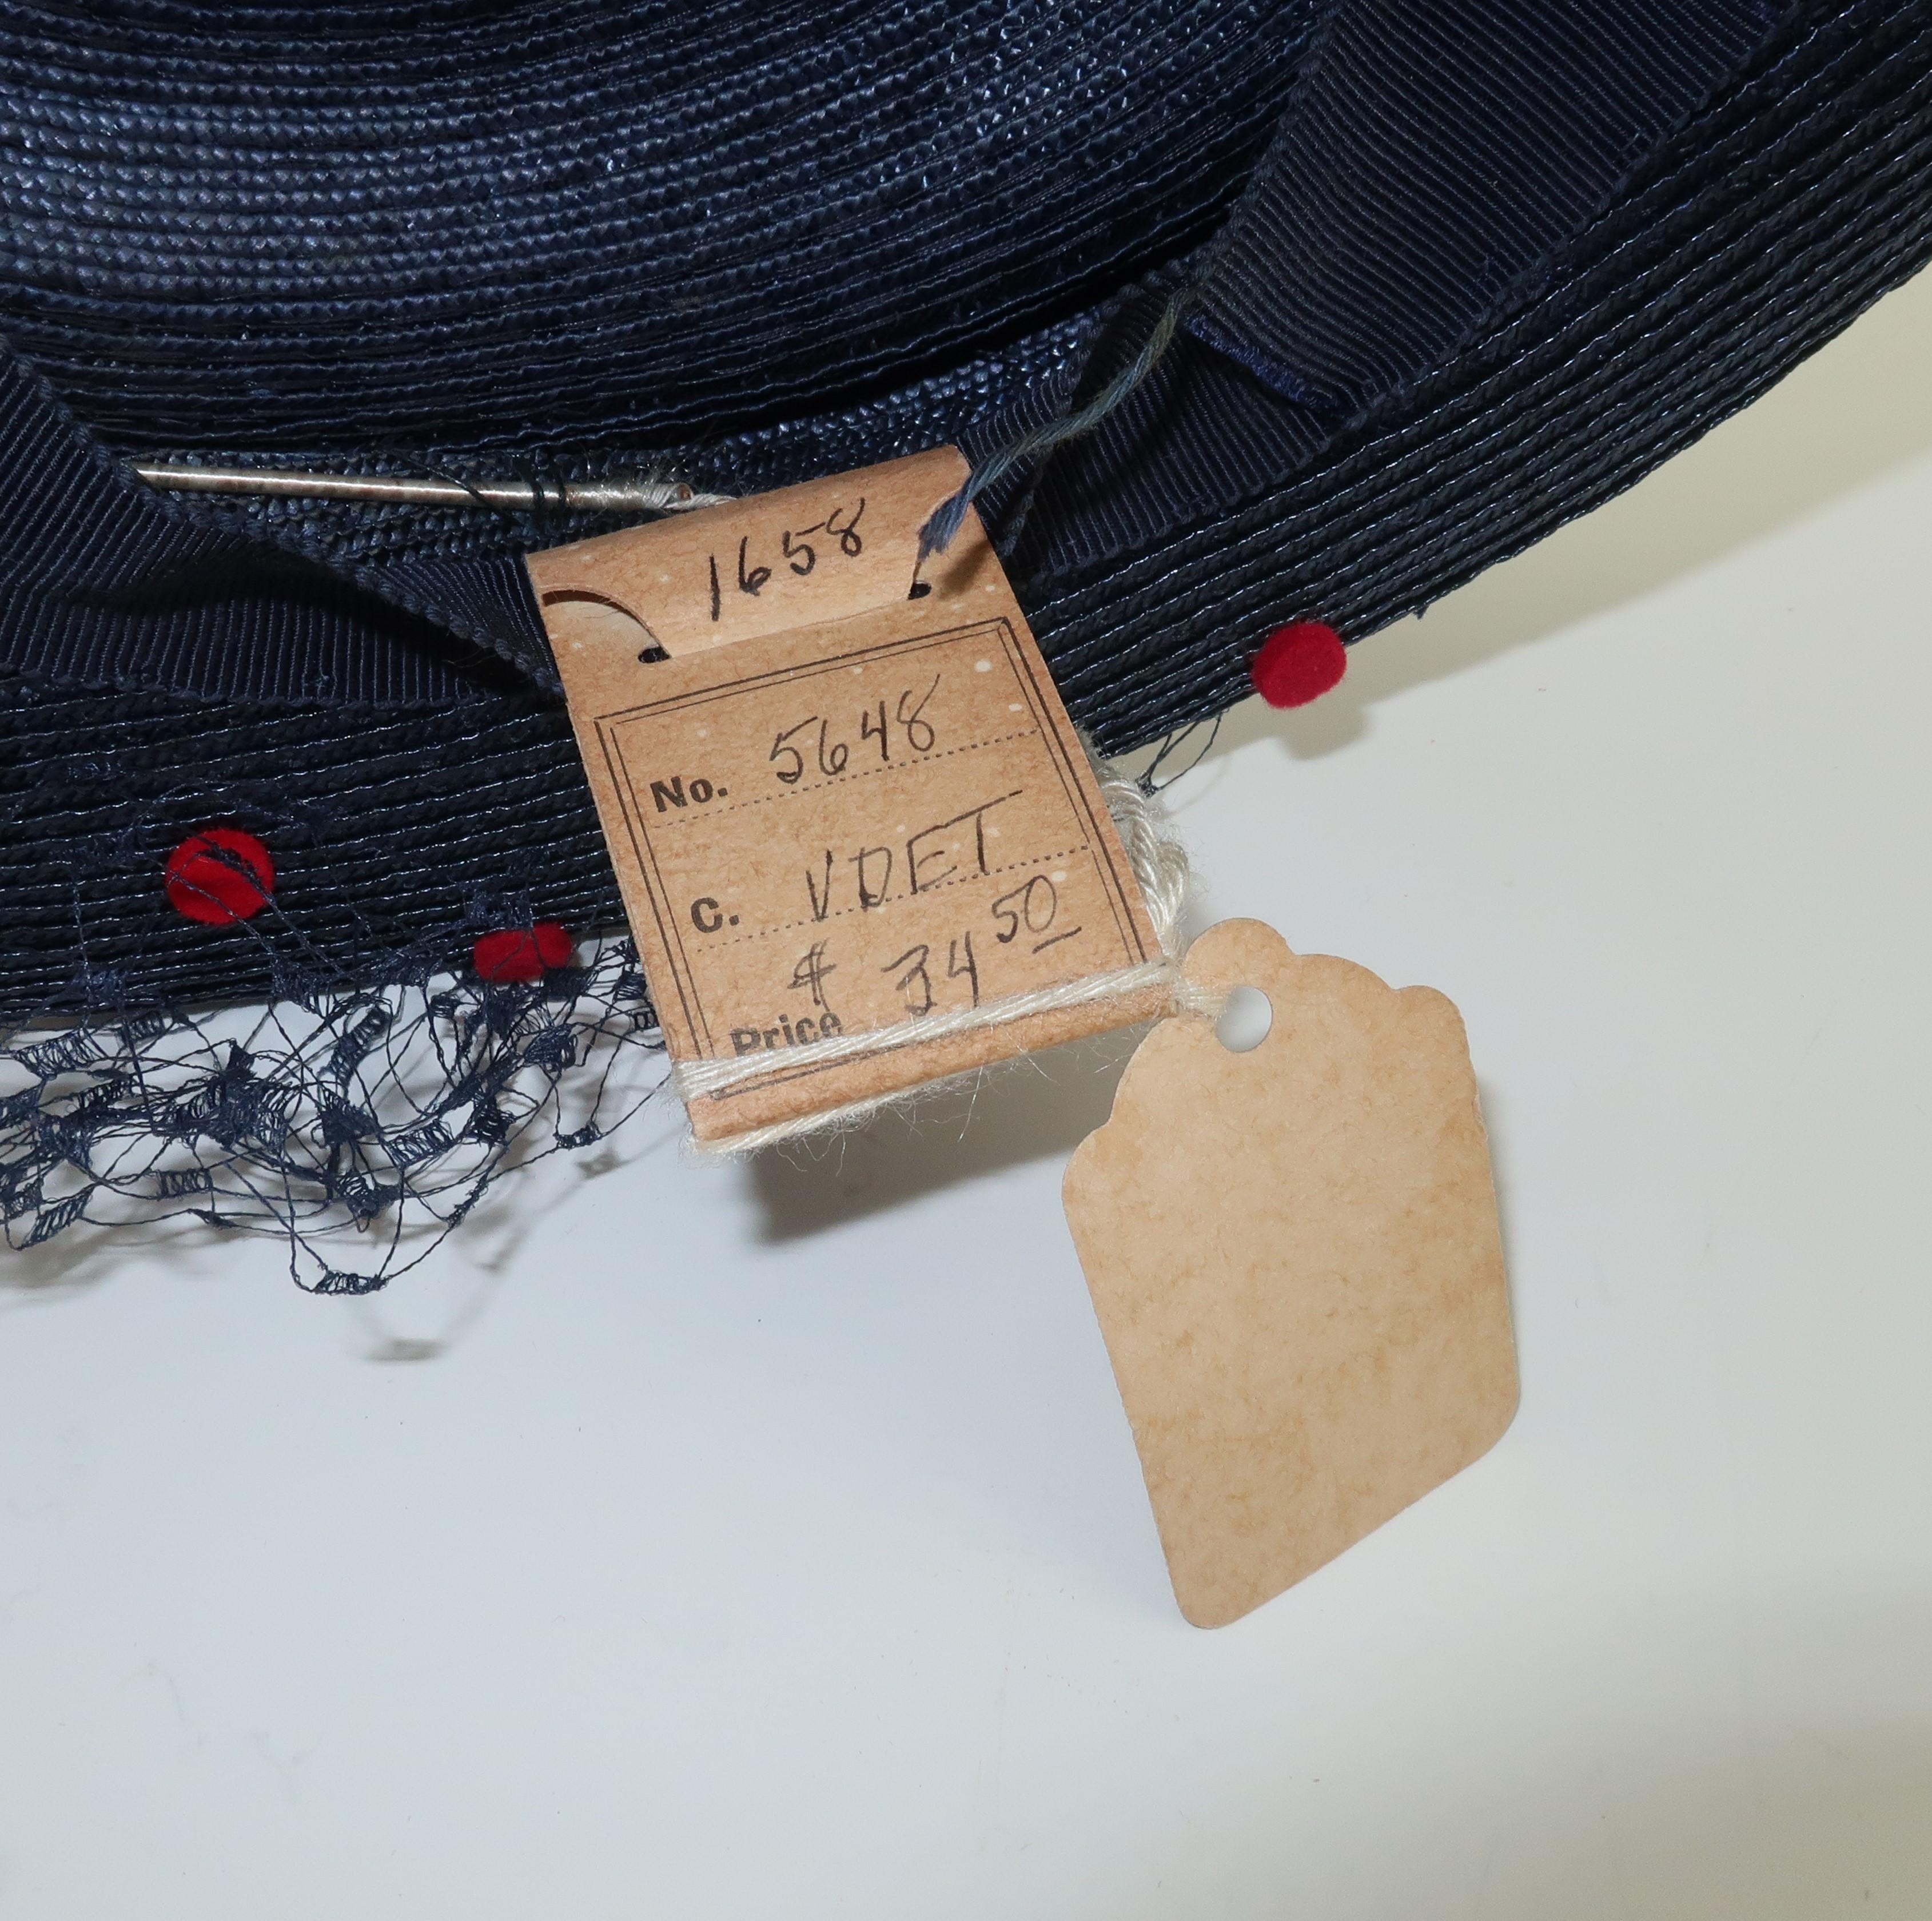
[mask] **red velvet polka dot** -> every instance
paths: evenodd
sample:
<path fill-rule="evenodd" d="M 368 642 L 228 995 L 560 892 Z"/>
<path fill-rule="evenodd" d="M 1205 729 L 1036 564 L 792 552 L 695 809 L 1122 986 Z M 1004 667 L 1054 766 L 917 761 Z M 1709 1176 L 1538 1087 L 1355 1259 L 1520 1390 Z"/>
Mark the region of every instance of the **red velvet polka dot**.
<path fill-rule="evenodd" d="M 208 925 L 224 925 L 251 917 L 262 910 L 274 890 L 275 872 L 268 849 L 259 839 L 236 828 L 216 827 L 202 830 L 181 841 L 166 862 L 166 891 L 170 904 L 184 917 Z"/>
<path fill-rule="evenodd" d="M 541 921 L 535 923 L 532 930 L 539 957 L 548 969 L 566 965 L 574 957 L 575 945 L 565 927 L 554 921 Z"/>
<path fill-rule="evenodd" d="M 1333 629 L 1319 622 L 1303 621 L 1282 626 L 1268 635 L 1250 669 L 1255 690 L 1271 706 L 1288 709 L 1307 704 L 1333 688 L 1342 679 L 1347 665 L 1346 647 Z"/>
<path fill-rule="evenodd" d="M 555 921 L 538 921 L 531 928 L 499 930 L 482 935 L 474 944 L 472 958 L 476 972 L 484 980 L 495 984 L 529 983 L 541 979 L 548 971 L 567 964 L 574 955 L 574 946 L 566 928 Z"/>

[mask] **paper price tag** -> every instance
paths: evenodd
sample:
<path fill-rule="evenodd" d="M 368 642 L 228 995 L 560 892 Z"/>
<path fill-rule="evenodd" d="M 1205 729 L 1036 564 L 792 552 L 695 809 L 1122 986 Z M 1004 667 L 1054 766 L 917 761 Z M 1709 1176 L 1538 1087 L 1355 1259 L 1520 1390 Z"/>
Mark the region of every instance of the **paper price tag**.
<path fill-rule="evenodd" d="M 531 563 L 632 926 L 674 1060 L 714 1078 L 686 1080 L 694 1135 L 712 1141 L 837 1108 L 1159 1012 L 1166 995 L 1151 983 L 976 1026 L 980 1016 L 1087 983 L 1105 983 L 1160 962 L 1158 941 L 1090 768 L 991 547 L 973 516 L 946 554 L 918 566 L 918 530 L 965 477 L 960 456 L 950 449 L 532 557 Z"/>
<path fill-rule="evenodd" d="M 1182 1016 L 1156 1026 L 1129 1063 L 1108 1121 L 1076 1150 L 1064 1178 L 1066 1212 L 1129 1415 L 1178 1599 L 1190 1622 L 1222 1625 L 1280 1592 L 1479 1457 L 1502 1436 L 1517 1405 L 1516 1357 L 1487 1142 L 1462 1024 L 1452 1003 L 1426 987 L 1392 990 L 1367 970 L 1336 957 L 1298 956 L 1263 923 L 1231 920 L 1208 929 L 1186 955 L 1186 977 L 1209 992 L 1253 986 L 1269 998 L 1274 1025 L 1252 1052 L 1231 1053 L 1206 1019 Z"/>

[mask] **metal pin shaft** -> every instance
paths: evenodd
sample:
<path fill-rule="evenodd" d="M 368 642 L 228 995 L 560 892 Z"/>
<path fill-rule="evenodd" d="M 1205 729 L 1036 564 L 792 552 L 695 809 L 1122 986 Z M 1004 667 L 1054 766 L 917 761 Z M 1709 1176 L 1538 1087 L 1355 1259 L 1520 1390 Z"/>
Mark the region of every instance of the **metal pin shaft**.
<path fill-rule="evenodd" d="M 540 488 L 523 480 L 488 480 L 471 483 L 412 476 L 332 474 L 271 470 L 137 464 L 134 470 L 142 480 L 163 491 L 297 498 L 385 501 L 416 505 L 478 506 L 530 511 L 540 508 L 578 512 L 676 512 L 723 503 L 731 497 L 696 493 L 688 483 L 644 480 L 562 482 Z"/>

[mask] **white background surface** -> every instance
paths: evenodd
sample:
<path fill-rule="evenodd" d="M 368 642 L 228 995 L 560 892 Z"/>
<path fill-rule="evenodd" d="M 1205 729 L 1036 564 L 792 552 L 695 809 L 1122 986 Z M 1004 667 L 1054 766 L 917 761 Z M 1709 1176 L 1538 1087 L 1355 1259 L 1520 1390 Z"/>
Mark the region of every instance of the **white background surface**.
<path fill-rule="evenodd" d="M 1887 302 L 1777 393 L 1620 501 L 1358 652 L 1343 689 L 1298 716 L 1238 710 L 1214 756 L 1174 793 L 1218 914 L 1238 912 L 1459 1001 L 1471 1031 L 1502 1187 L 1526 1390 L 1520 1418 L 1490 1457 L 1299 1588 L 1226 1631 L 1189 1629 L 1169 1597 L 1130 1442 L 1057 1203 L 1066 1153 L 1105 1113 L 1108 1081 L 1062 1058 L 914 1132 L 890 1121 L 830 1163 L 697 1168 L 647 1119 L 602 1174 L 553 1166 L 373 1307 L 302 1297 L 256 1247 L 61 1244 L 0 1274 L 0 1913 L 52 1917 L 680 1916 L 1070 1921 L 1921 1916 L 1932 1910 L 1932 1295 L 1928 1272 L 1928 524 L 1932 524 L 1932 278 Z M 371 1359 L 394 1340 L 446 1341 L 441 1357 L 406 1365 Z"/>

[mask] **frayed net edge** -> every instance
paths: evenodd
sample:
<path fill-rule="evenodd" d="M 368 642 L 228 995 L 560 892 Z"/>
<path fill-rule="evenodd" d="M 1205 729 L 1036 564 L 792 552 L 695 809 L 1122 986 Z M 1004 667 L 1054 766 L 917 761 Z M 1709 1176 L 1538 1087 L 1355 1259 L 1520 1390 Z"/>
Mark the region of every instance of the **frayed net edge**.
<path fill-rule="evenodd" d="M 0 1032 L 0 1231 L 16 1251 L 34 1248 L 84 1225 L 110 1229 L 188 1216 L 222 1231 L 271 1234 L 286 1243 L 290 1277 L 316 1294 L 369 1294 L 427 1259 L 510 1169 L 603 1140 L 660 1091 L 662 1076 L 639 1094 L 620 1090 L 620 1064 L 639 1050 L 661 1055 L 662 1040 L 632 942 L 604 941 L 587 959 L 525 985 L 404 966 L 400 980 L 374 987 L 326 980 L 260 1008 L 115 1014 L 56 1032 L 25 1022 Z"/>

